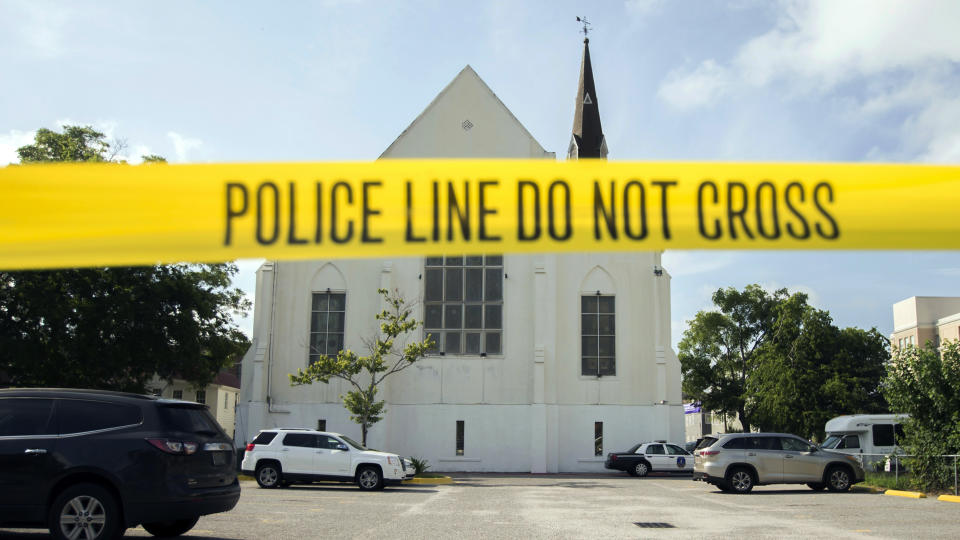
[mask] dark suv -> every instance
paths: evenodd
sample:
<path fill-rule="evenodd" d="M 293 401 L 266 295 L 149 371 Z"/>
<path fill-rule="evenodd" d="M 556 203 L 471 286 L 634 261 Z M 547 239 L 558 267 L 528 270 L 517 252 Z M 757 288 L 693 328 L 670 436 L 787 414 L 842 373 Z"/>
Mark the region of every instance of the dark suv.
<path fill-rule="evenodd" d="M 54 538 L 109 539 L 121 537 L 126 529 L 140 524 L 155 536 L 179 536 L 193 527 L 201 515 L 227 511 L 235 506 L 241 494 L 234 467 L 235 453 L 232 442 L 202 404 L 125 393 L 60 389 L 0 390 L 0 525 L 11 527 L 48 527 Z"/>

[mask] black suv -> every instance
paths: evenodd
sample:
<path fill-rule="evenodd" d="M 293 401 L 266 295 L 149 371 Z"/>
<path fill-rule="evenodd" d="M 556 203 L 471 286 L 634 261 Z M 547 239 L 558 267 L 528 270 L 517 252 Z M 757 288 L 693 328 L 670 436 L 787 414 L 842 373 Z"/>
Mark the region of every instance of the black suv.
<path fill-rule="evenodd" d="M 0 389 L 0 525 L 7 527 L 47 527 L 55 539 L 101 540 L 121 537 L 126 529 L 140 524 L 155 536 L 178 536 L 191 529 L 202 515 L 232 510 L 241 492 L 235 471 L 235 453 L 232 442 L 202 404 L 125 393 L 61 389 Z"/>

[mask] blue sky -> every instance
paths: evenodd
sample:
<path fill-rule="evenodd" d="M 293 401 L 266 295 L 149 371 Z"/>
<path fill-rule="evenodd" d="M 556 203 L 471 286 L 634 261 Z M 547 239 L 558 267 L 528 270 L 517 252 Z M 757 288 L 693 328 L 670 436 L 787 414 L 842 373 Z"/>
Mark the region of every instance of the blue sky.
<path fill-rule="evenodd" d="M 563 156 L 569 140 L 582 46 L 576 15 L 586 15 L 592 23 L 591 50 L 600 109 L 612 160 L 712 160 L 960 163 L 960 3 L 953 1 L 681 1 L 641 0 L 595 2 L 451 1 L 387 2 L 336 0 L 295 3 L 226 2 L 84 3 L 7 0 L 0 5 L 0 73 L 5 95 L 0 102 L 0 165 L 16 160 L 15 148 L 31 141 L 34 129 L 67 123 L 90 124 L 127 143 L 123 155 L 136 162 L 140 154 L 159 153 L 176 162 L 375 159 L 465 65 L 470 64 L 545 148 Z M 710 306 L 710 293 L 718 287 L 757 283 L 807 292 L 816 306 L 829 310 L 839 324 L 892 330 L 891 303 L 914 295 L 959 296 L 960 255 L 951 252 L 667 252 L 663 263 L 672 276 L 674 343 L 693 314 Z M 252 294 L 255 261 L 241 261 L 240 284 Z"/>

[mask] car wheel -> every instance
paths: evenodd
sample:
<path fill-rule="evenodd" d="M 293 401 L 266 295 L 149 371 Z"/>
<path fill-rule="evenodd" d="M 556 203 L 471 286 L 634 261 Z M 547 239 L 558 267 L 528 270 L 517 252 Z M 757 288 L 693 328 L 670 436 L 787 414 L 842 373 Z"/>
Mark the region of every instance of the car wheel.
<path fill-rule="evenodd" d="M 838 466 L 834 466 L 827 471 L 827 486 L 831 492 L 845 492 L 849 490 L 851 486 L 851 476 L 849 471 L 846 467 Z"/>
<path fill-rule="evenodd" d="M 815 491 L 822 491 L 826 488 L 826 484 L 824 483 L 809 483 L 807 484 L 809 488 Z"/>
<path fill-rule="evenodd" d="M 277 488 L 282 482 L 282 470 L 279 464 L 272 462 L 268 462 L 266 463 L 258 464 L 255 474 L 257 482 L 260 487 L 270 489 Z"/>
<path fill-rule="evenodd" d="M 194 527 L 198 521 L 199 517 L 189 519 L 149 523 L 142 524 L 143 528 L 153 536 L 164 538 L 177 537 L 182 535 Z"/>
<path fill-rule="evenodd" d="M 59 540 L 83 538 L 85 540 L 110 540 L 121 537 L 125 529 L 122 525 L 120 508 L 115 498 L 107 489 L 95 484 L 84 483 L 70 486 L 58 495 L 51 506 L 48 517 L 48 526 L 52 537 Z"/>
<path fill-rule="evenodd" d="M 357 481 L 358 487 L 362 490 L 376 490 L 383 489 L 384 485 L 383 479 L 381 473 L 376 467 L 369 466 L 365 466 L 360 468 L 357 475 Z"/>
<path fill-rule="evenodd" d="M 749 493 L 753 489 L 755 482 L 752 474 L 748 469 L 740 467 L 741 468 L 736 468 L 729 472 L 726 479 L 726 482 L 734 493 L 743 494 Z"/>
<path fill-rule="evenodd" d="M 650 468 L 648 463 L 644 461 L 640 461 L 634 466 L 634 470 L 635 476 L 644 477 L 648 475 L 650 471 Z"/>

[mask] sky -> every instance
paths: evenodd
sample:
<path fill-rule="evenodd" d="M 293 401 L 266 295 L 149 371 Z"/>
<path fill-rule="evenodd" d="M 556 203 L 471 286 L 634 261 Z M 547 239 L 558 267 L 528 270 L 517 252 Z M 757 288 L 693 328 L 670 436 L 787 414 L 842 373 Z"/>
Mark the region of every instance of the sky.
<path fill-rule="evenodd" d="M 563 157 L 570 138 L 582 50 L 578 15 L 591 21 L 590 45 L 599 106 L 611 160 L 657 160 L 960 163 L 960 1 L 752 1 L 414 1 L 329 0 L 276 3 L 231 1 L 142 3 L 105 1 L 92 3 L 3 0 L 0 4 L 0 166 L 17 161 L 16 148 L 31 142 L 36 128 L 72 124 L 91 125 L 126 145 L 120 156 L 134 163 L 151 152 L 174 162 L 374 160 L 467 63 L 472 66 L 543 147 Z M 960 254 L 953 252 L 881 252 L 667 251 L 662 261 L 672 277 L 672 331 L 674 345 L 696 311 L 711 308 L 710 296 L 717 288 L 753 284 L 807 293 L 813 305 L 829 311 L 838 325 L 892 331 L 892 303 L 912 296 L 959 296 Z M 252 299 L 257 260 L 239 261 L 238 283 Z M 238 323 L 250 333 L 252 313 Z"/>

